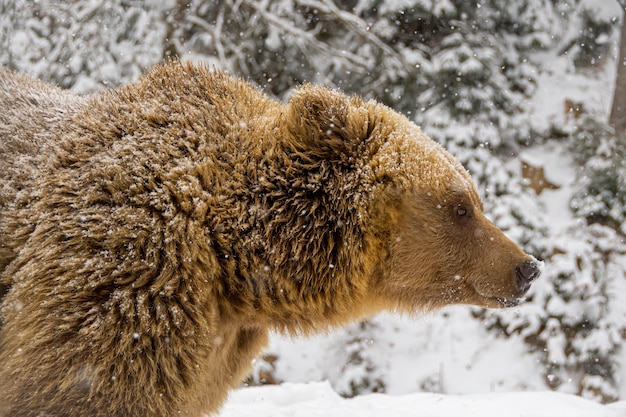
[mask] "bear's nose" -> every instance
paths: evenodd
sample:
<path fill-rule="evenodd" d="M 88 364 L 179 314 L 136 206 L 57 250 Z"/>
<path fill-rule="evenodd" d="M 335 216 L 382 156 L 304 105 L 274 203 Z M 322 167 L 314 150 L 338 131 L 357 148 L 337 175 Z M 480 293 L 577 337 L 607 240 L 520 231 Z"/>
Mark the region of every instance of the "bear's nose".
<path fill-rule="evenodd" d="M 520 265 L 516 269 L 516 282 L 517 286 L 521 292 L 525 293 L 530 288 L 531 284 L 534 280 L 538 278 L 541 272 L 538 261 L 532 260 L 527 260 Z"/>

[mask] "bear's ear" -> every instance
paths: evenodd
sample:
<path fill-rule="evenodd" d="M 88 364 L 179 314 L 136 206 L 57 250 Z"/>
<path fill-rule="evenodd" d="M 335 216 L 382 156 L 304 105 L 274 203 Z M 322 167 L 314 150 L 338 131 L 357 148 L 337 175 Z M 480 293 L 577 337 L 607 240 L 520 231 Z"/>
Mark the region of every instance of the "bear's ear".
<path fill-rule="evenodd" d="M 290 135 L 291 144 L 298 150 L 310 157 L 326 159 L 336 161 L 349 161 L 356 153 L 359 146 L 368 136 L 370 132 L 369 113 L 365 103 L 358 97 L 349 97 L 338 91 L 325 87 L 309 85 L 303 85 L 293 92 L 283 116 L 287 118 L 285 122 Z"/>

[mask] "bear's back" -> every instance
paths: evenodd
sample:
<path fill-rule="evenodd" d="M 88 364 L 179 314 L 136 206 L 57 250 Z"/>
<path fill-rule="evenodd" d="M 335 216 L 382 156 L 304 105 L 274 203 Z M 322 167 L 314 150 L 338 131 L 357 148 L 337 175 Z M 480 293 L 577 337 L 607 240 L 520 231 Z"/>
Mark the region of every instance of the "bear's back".
<path fill-rule="evenodd" d="M 39 163 L 46 157 L 46 143 L 58 136 L 63 125 L 60 121 L 69 117 L 79 109 L 84 101 L 82 97 L 67 92 L 25 75 L 17 74 L 0 67 L 0 272 L 14 258 L 14 253 L 9 247 L 4 225 L 7 221 L 9 206 L 20 205 L 17 199 L 18 193 L 37 175 Z M 0 282 L 0 299 L 6 290 L 4 284 Z"/>
<path fill-rule="evenodd" d="M 84 99 L 68 91 L 65 91 L 25 75 L 17 74 L 5 69 L 0 69 L 0 123 L 0 154 L 4 160 L 4 156 L 20 154 L 32 154 L 37 152 L 42 144 L 58 124 L 58 122 L 77 110 Z"/>
<path fill-rule="evenodd" d="M 0 68 L 0 180 L 2 184 L 0 188 L 0 211 L 15 198 L 16 188 L 22 188 L 23 182 L 34 175 L 38 161 L 45 157 L 45 144 L 60 136 L 64 127 L 61 121 L 68 118 L 81 108 L 84 98 L 21 74 L 16 74 L 8 70 Z"/>

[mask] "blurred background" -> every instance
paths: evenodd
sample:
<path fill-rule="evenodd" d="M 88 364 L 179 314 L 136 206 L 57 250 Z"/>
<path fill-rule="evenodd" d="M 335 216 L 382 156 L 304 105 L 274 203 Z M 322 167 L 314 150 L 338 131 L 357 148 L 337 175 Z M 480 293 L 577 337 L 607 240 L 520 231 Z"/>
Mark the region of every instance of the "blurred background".
<path fill-rule="evenodd" d="M 0 0 L 0 64 L 83 94 L 129 83 L 156 64 L 170 58 L 201 62 L 245 78 L 279 100 L 285 100 L 295 86 L 304 82 L 321 83 L 383 102 L 419 124 L 430 137 L 446 146 L 471 172 L 483 197 L 487 216 L 530 253 L 546 261 L 546 272 L 531 290 L 527 302 L 512 310 L 498 311 L 462 306 L 413 317 L 384 314 L 322 336 L 294 340 L 275 334 L 264 356 L 257 361 L 247 384 L 329 380 L 336 391 L 347 397 L 376 391 L 397 394 L 416 392 L 464 393 L 548 389 L 577 394 L 603 403 L 626 399 L 626 221 L 626 77 L 623 15 L 625 0 L 226 0 L 222 1 L 62 0 Z"/>

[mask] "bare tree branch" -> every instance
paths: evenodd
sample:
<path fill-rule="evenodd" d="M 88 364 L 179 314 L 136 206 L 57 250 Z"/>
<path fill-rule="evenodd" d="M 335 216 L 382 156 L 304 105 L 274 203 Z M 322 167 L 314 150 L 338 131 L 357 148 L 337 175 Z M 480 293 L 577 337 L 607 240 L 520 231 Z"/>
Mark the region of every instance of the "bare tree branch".
<path fill-rule="evenodd" d="M 406 68 L 403 58 L 392 48 L 384 42 L 377 36 L 369 30 L 369 25 L 356 15 L 339 9 L 332 0 L 301 0 L 300 3 L 305 6 L 313 7 L 323 12 L 336 17 L 349 26 L 356 32 L 378 48 L 389 57 L 393 59 L 393 66 L 400 68 Z"/>
<path fill-rule="evenodd" d="M 297 27 L 287 20 L 279 17 L 275 14 L 269 12 L 264 8 L 259 5 L 257 0 L 244 0 L 246 4 L 250 5 L 252 7 L 269 23 L 295 36 L 297 40 L 304 41 L 312 47 L 331 57 L 340 57 L 347 60 L 352 64 L 362 68 L 367 69 L 363 63 L 363 59 L 357 55 L 347 51 L 337 51 L 330 47 L 326 44 L 317 40 L 312 32 L 308 32 Z"/>
<path fill-rule="evenodd" d="M 626 12 L 624 12 L 622 18 L 620 41 L 617 63 L 617 69 L 613 99 L 609 120 L 609 124 L 620 134 L 626 132 Z M 626 1 L 623 0 L 619 3 L 626 3 Z"/>

